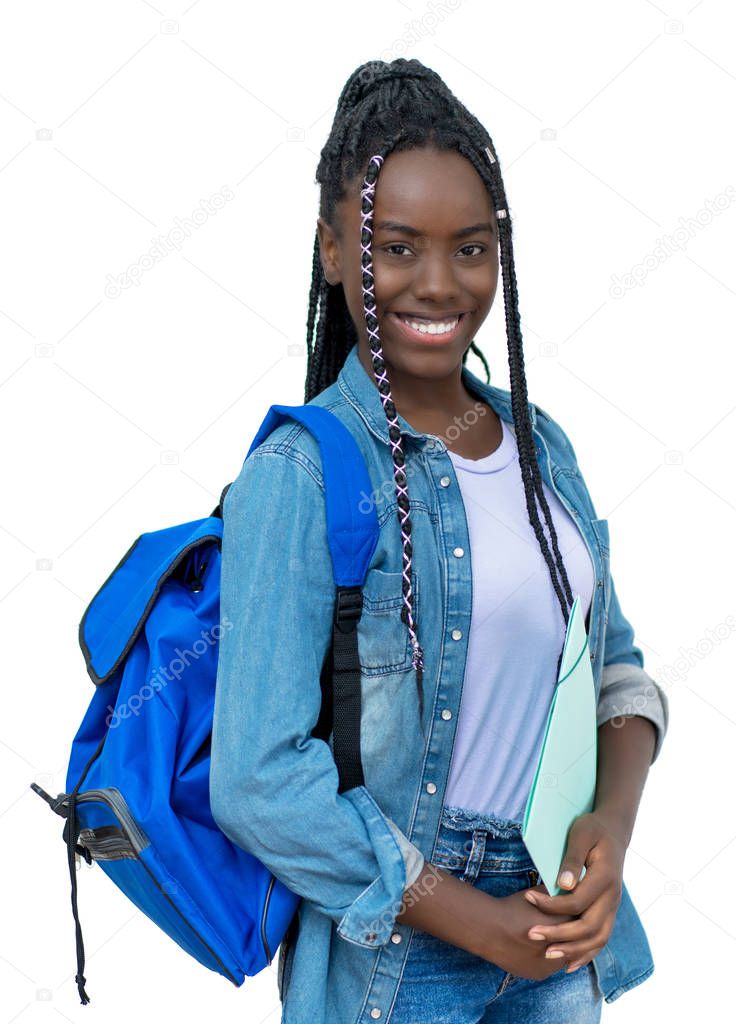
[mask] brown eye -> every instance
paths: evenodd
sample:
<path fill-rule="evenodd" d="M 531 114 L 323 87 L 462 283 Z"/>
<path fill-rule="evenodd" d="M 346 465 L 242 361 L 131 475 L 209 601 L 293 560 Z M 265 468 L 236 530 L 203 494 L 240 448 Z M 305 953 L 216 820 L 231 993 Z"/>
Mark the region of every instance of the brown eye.
<path fill-rule="evenodd" d="M 482 245 L 477 243 L 473 243 L 462 247 L 461 252 L 466 249 L 470 249 L 473 248 L 481 250 L 479 253 L 471 254 L 472 255 L 480 255 L 488 250 L 486 247 Z"/>
<path fill-rule="evenodd" d="M 388 252 L 393 249 L 407 249 L 408 251 L 408 246 L 403 243 L 392 243 L 384 247 L 384 251 Z M 388 253 L 394 255 L 402 255 L 397 253 Z"/>

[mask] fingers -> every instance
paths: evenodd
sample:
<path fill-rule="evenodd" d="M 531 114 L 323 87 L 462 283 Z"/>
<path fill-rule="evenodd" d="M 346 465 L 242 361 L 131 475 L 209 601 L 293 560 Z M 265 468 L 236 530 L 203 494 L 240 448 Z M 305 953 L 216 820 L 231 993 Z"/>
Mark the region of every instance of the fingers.
<path fill-rule="evenodd" d="M 579 918 L 574 920 L 553 925 L 539 924 L 531 926 L 528 933 L 529 938 L 539 941 L 543 940 L 555 945 L 566 942 L 582 942 L 589 941 L 598 936 L 601 931 L 598 922 L 589 920 L 585 918 Z"/>
<path fill-rule="evenodd" d="M 567 943 L 562 945 L 556 944 L 546 950 L 545 957 L 551 960 L 567 961 L 567 970 L 574 969 L 590 961 L 600 952 L 605 944 L 579 943 Z"/>
<path fill-rule="evenodd" d="M 588 872 L 572 892 L 551 896 L 546 889 L 542 890 L 539 886 L 524 891 L 525 899 L 539 909 L 547 913 L 569 914 L 574 916 L 578 916 L 587 910 L 592 904 L 606 889 L 606 880 L 601 878 L 596 881 Z"/>

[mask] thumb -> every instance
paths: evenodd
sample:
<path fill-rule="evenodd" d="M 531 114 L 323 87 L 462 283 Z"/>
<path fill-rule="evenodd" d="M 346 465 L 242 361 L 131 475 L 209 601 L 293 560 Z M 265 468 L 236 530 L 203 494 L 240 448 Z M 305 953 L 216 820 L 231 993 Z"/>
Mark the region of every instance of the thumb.
<path fill-rule="evenodd" d="M 574 822 L 569 832 L 565 853 L 558 873 L 557 884 L 561 889 L 572 890 L 579 880 L 587 857 L 595 841 L 595 837 L 591 831 L 588 820 L 588 816 L 583 816 Z"/>
<path fill-rule="evenodd" d="M 577 853 L 573 850 L 568 850 L 561 864 L 557 880 L 557 885 L 561 888 L 567 890 L 572 890 L 577 884 L 584 866 L 587 851 Z"/>

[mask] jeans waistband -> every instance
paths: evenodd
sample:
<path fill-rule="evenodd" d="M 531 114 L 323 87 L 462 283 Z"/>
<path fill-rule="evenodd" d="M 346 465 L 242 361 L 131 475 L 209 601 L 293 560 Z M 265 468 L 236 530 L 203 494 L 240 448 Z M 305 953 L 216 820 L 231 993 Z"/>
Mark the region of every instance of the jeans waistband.
<path fill-rule="evenodd" d="M 439 867 L 458 872 L 465 878 L 472 880 L 482 875 L 497 874 L 514 874 L 531 871 L 534 865 L 523 841 L 521 833 L 522 823 L 491 815 L 486 815 L 469 809 L 445 805 L 442 810 L 439 833 L 431 861 Z"/>
<path fill-rule="evenodd" d="M 484 815 L 476 811 L 448 805 L 442 807 L 441 826 L 451 830 L 464 831 L 471 831 L 481 829 L 487 832 L 494 838 L 508 839 L 521 841 L 522 822 L 517 822 L 491 815 Z"/>

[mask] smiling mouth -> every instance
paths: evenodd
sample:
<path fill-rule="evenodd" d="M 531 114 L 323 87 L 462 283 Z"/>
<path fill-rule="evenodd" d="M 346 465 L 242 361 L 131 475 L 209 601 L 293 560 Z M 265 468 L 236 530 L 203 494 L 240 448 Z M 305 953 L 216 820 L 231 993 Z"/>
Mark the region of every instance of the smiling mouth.
<path fill-rule="evenodd" d="M 450 341 L 456 336 L 467 312 L 446 315 L 439 317 L 429 317 L 408 313 L 400 313 L 392 311 L 389 315 L 396 320 L 405 337 L 424 342 L 431 342 Z"/>

